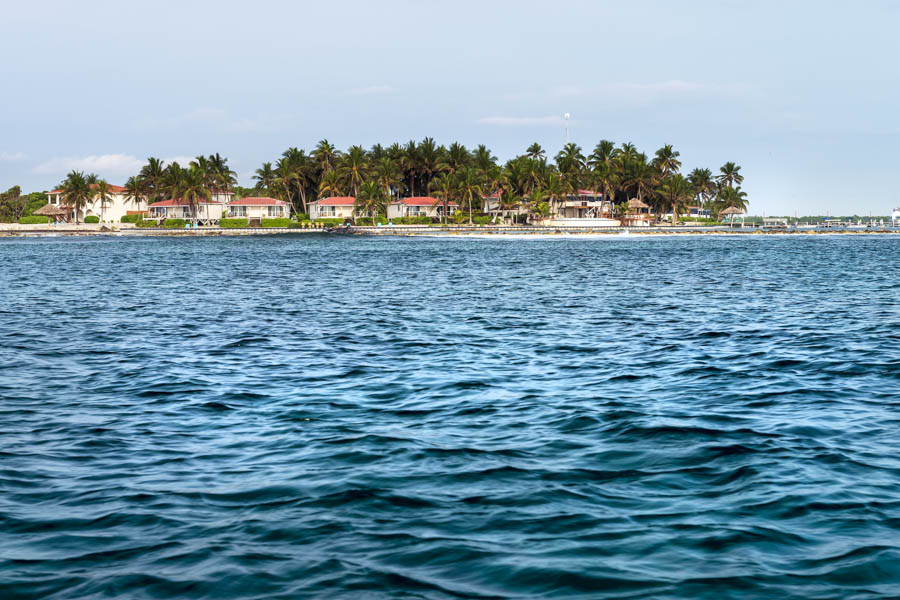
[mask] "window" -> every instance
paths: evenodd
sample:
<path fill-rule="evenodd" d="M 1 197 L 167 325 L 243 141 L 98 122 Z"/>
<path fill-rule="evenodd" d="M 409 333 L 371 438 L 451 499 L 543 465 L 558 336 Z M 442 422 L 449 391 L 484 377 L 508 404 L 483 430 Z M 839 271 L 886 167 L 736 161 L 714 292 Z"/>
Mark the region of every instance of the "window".
<path fill-rule="evenodd" d="M 268 217 L 280 217 L 282 214 L 282 206 L 268 206 Z"/>
<path fill-rule="evenodd" d="M 242 217 L 246 216 L 247 212 L 247 206 L 233 206 L 232 209 L 232 214 L 236 217 Z"/>

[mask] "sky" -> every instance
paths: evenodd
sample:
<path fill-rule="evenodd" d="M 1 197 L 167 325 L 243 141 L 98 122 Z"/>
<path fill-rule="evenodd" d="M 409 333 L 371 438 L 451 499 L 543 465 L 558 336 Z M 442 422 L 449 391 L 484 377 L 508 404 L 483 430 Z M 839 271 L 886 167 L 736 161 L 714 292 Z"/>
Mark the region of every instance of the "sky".
<path fill-rule="evenodd" d="M 695 167 L 717 169 L 728 160 L 740 164 L 752 214 L 888 214 L 900 201 L 895 181 L 900 147 L 900 35 L 900 2 L 757 1 L 659 2 L 405 1 L 293 2 L 285 1 L 36 1 L 4 5 L 0 53 L 0 190 L 19 184 L 26 192 L 52 189 L 73 169 L 93 172 L 120 185 L 151 156 L 183 162 L 198 154 L 222 153 L 246 187 L 262 162 L 275 160 L 290 146 L 312 149 L 323 137 L 342 148 L 432 137 L 439 143 L 486 144 L 502 161 L 521 153 L 533 141 L 555 154 L 565 142 L 564 113 L 571 113 L 570 137 L 588 153 L 600 139 L 632 143 L 650 156 L 663 144 L 674 144 L 686 172 Z"/>

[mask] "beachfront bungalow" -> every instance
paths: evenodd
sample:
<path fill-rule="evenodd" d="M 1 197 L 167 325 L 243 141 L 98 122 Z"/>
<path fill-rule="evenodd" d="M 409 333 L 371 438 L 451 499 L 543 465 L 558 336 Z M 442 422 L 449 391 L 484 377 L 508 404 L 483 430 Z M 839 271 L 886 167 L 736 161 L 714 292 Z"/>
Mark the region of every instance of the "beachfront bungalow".
<path fill-rule="evenodd" d="M 506 209 L 502 208 L 502 196 L 500 192 L 495 192 L 491 194 L 483 197 L 483 212 L 498 218 L 507 219 L 514 218 L 517 216 L 527 214 L 527 208 L 521 204 L 511 209 Z"/>
<path fill-rule="evenodd" d="M 116 223 L 121 221 L 121 217 L 129 213 L 129 209 L 140 209 L 137 203 L 126 202 L 126 189 L 121 186 L 108 184 L 109 197 L 103 205 L 97 200 L 88 203 L 78 210 L 76 215 L 72 206 L 65 201 L 62 190 L 57 189 L 47 193 L 48 204 L 58 207 L 65 212 L 65 220 L 83 222 L 86 216 L 96 216 L 104 222 Z M 91 188 L 96 190 L 97 184 L 93 184 Z"/>
<path fill-rule="evenodd" d="M 247 218 L 251 225 L 259 224 L 261 219 L 272 218 L 290 218 L 290 205 L 285 201 L 268 197 L 247 197 L 228 202 L 227 207 L 227 216 L 230 218 Z"/>
<path fill-rule="evenodd" d="M 309 203 L 309 212 L 311 220 L 338 218 L 341 219 L 349 220 L 354 218 L 355 197 L 349 196 L 345 197 L 338 197 L 322 198 L 316 201 Z"/>
<path fill-rule="evenodd" d="M 686 216 L 693 218 L 711 218 L 711 214 L 709 209 L 705 209 L 701 207 L 697 206 L 688 206 L 688 212 Z"/>
<path fill-rule="evenodd" d="M 622 224 L 629 227 L 638 227 L 649 226 L 653 218 L 651 214 L 649 205 L 638 199 L 632 198 L 627 202 L 626 209 L 626 213 L 622 220 Z"/>
<path fill-rule="evenodd" d="M 126 215 L 139 214 L 146 214 L 147 205 L 145 201 L 128 200 L 126 188 L 117 185 L 109 184 L 109 198 L 102 207 L 99 200 L 93 200 L 77 211 L 76 216 L 72 207 L 65 201 L 62 190 L 57 189 L 47 193 L 48 204 L 59 207 L 65 212 L 65 220 L 72 221 L 77 220 L 83 222 L 86 216 L 97 216 L 102 222 L 115 223 L 121 222 L 121 218 Z M 216 190 L 211 194 L 211 201 L 224 204 L 233 197 L 233 192 Z M 93 184 L 91 189 L 96 189 L 97 184 Z"/>
<path fill-rule="evenodd" d="M 587 219 L 608 218 L 612 216 L 612 203 L 603 199 L 603 194 L 590 190 L 579 189 L 576 194 L 567 194 L 564 199 L 556 201 L 551 208 L 553 217 L 564 219 Z"/>
<path fill-rule="evenodd" d="M 158 219 L 162 221 L 166 219 L 182 219 L 189 220 L 194 218 L 190 204 L 182 199 L 171 199 L 150 204 L 148 208 L 149 214 L 149 219 Z M 215 225 L 222 219 L 226 209 L 225 203 L 212 200 L 202 200 L 196 204 L 197 221 L 199 225 Z"/>
<path fill-rule="evenodd" d="M 432 197 L 411 197 L 397 200 L 390 203 L 387 216 L 389 220 L 407 217 L 430 217 L 434 219 L 442 217 L 444 208 L 443 201 Z M 447 206 L 448 215 L 452 215 L 460 207 L 457 203 L 452 201 L 448 201 Z"/>

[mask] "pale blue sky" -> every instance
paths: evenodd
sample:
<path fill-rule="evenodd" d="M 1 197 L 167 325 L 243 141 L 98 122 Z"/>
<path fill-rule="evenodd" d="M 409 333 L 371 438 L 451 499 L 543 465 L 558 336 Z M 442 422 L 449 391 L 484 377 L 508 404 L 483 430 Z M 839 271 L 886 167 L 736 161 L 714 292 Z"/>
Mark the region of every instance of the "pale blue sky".
<path fill-rule="evenodd" d="M 685 169 L 706 165 L 714 170 L 729 159 L 741 164 L 753 213 L 786 214 L 815 212 L 885 214 L 900 201 L 895 185 L 900 137 L 899 3 L 893 2 L 526 2 L 288 2 L 133 2 L 87 0 L 79 3 L 40 1 L 4 5 L 0 71 L 3 87 L 0 116 L 0 189 L 19 183 L 27 192 L 54 187 L 71 167 L 84 168 L 120 185 L 149 156 L 182 157 L 219 152 L 228 157 L 244 186 L 261 162 L 275 159 L 288 145 L 310 148 L 324 136 L 341 147 L 433 137 L 440 143 L 486 144 L 504 160 L 536 140 L 555 154 L 563 142 L 562 113 L 572 113 L 572 138 L 588 151 L 600 138 L 632 142 L 649 154 L 668 142 L 681 152 Z"/>

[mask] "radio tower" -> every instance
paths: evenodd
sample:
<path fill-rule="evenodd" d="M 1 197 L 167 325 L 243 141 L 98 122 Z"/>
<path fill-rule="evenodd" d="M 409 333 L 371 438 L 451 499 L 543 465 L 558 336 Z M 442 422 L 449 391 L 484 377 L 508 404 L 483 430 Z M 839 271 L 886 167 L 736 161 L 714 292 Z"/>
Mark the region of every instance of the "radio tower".
<path fill-rule="evenodd" d="M 569 127 L 570 113 L 564 113 L 565 127 L 565 143 L 566 145 L 570 143 L 570 131 Z"/>

